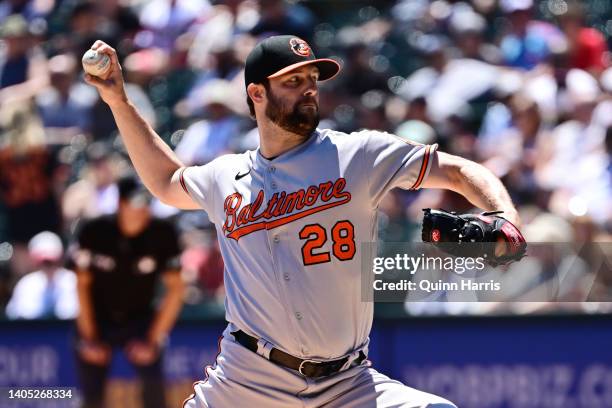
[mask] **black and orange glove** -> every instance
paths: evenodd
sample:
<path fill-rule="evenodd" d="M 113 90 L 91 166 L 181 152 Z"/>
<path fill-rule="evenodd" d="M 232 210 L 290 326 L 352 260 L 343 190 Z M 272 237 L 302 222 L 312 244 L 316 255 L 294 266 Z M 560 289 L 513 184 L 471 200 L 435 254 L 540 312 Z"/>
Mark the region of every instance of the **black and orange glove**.
<path fill-rule="evenodd" d="M 456 213 L 433 209 L 423 209 L 424 213 L 422 236 L 423 242 L 446 243 L 438 247 L 444 251 L 455 256 L 485 256 L 487 263 L 493 266 L 497 266 L 520 260 L 525 256 L 527 244 L 521 232 L 508 220 L 498 215 L 502 211 L 486 212 L 479 214 L 465 214 L 457 215 Z M 492 243 L 506 242 L 506 249 L 500 254 L 496 252 L 497 245 Z M 455 242 L 459 245 L 450 245 Z M 464 243 L 468 245 L 460 245 Z"/>

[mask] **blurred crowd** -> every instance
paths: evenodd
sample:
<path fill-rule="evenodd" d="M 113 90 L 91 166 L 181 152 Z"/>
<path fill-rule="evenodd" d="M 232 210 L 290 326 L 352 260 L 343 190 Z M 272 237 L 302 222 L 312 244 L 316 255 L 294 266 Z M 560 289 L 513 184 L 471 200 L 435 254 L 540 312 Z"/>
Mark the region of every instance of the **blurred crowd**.
<path fill-rule="evenodd" d="M 520 211 L 528 242 L 612 242 L 612 71 L 609 52 L 612 41 L 612 3 L 599 0 L 434 0 L 365 1 L 203 0 L 1 0 L 0 5 L 0 305 L 9 317 L 72 317 L 76 313 L 74 297 L 57 295 L 59 289 L 69 293 L 75 284 L 69 261 L 77 231 L 84 220 L 117 211 L 117 180 L 132 169 L 108 108 L 82 79 L 81 56 L 98 38 L 118 49 L 130 99 L 187 166 L 203 164 L 220 155 L 258 147 L 257 128 L 248 113 L 242 70 L 246 56 L 259 38 L 275 34 L 296 34 L 311 43 L 318 57 L 336 58 L 344 68 L 340 76 L 320 87 L 321 126 L 350 132 L 364 128 L 384 130 L 421 143 L 438 143 L 441 150 L 481 162 L 503 180 Z M 188 284 L 185 313 L 201 304 L 220 305 L 223 299 L 223 265 L 214 230 L 203 211 L 181 212 L 154 201 L 151 208 L 155 216 L 173 219 L 181 232 L 183 277 Z M 437 207 L 463 212 L 474 208 L 454 192 L 432 191 L 391 193 L 380 207 L 380 240 L 390 242 L 418 240 L 422 207 Z M 19 299 L 20 285 L 38 290 L 21 290 L 26 298 L 39 294 L 37 304 Z M 60 305 L 42 299 L 65 299 Z M 600 311 L 592 304 L 582 310 Z"/>

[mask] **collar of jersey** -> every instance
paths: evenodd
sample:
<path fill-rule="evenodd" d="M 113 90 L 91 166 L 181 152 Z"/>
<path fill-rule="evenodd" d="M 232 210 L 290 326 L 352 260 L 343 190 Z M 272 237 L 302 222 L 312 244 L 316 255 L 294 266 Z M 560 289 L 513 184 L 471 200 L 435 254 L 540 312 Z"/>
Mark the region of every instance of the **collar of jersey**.
<path fill-rule="evenodd" d="M 320 133 L 320 129 L 316 129 L 305 142 L 272 159 L 267 159 L 261 155 L 259 146 L 255 151 L 256 158 L 255 163 L 266 167 L 272 164 L 277 164 L 297 155 L 317 140 Z"/>

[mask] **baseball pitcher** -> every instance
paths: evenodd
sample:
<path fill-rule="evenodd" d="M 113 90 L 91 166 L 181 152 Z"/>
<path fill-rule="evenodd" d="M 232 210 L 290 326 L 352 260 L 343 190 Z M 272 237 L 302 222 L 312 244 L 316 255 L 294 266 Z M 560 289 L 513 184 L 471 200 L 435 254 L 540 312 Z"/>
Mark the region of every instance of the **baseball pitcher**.
<path fill-rule="evenodd" d="M 502 211 L 508 226 L 518 225 L 518 215 L 502 183 L 490 172 L 476 163 L 437 151 L 437 145 L 410 144 L 388 133 L 367 130 L 349 134 L 320 128 L 318 82 L 332 79 L 341 69 L 333 59 L 317 59 L 307 42 L 294 36 L 274 36 L 260 42 L 248 56 L 245 69 L 245 84 L 252 116 L 256 119 L 260 137 L 258 150 L 222 156 L 203 166 L 185 167 L 127 99 L 116 51 L 99 40 L 92 48 L 111 57 L 112 68 L 102 79 L 88 75 L 85 81 L 96 87 L 104 101 L 110 106 L 134 166 L 148 189 L 163 202 L 184 209 L 204 209 L 216 226 L 225 265 L 226 317 L 228 324 L 220 340 L 220 352 L 213 366 L 205 368 L 205 379 L 194 384 L 194 392 L 184 403 L 184 407 L 411 407 L 455 407 L 448 400 L 407 387 L 373 369 L 367 358 L 369 337 L 373 318 L 373 303 L 361 302 L 360 243 L 376 240 L 376 209 L 387 192 L 396 187 L 406 189 L 433 188 L 452 189 L 485 211 Z M 517 236 L 495 230 L 500 223 L 478 223 L 489 235 L 510 242 Z"/>

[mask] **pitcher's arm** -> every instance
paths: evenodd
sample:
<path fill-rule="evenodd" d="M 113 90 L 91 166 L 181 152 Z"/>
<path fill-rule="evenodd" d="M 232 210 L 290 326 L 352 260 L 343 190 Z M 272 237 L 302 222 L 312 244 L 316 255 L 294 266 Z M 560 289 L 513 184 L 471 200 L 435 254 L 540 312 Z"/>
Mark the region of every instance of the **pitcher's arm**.
<path fill-rule="evenodd" d="M 111 69 L 101 78 L 85 74 L 85 81 L 95 87 L 103 100 L 107 103 L 111 110 L 131 160 L 139 176 L 150 192 L 164 203 L 183 209 L 195 209 L 200 208 L 183 189 L 180 183 L 179 176 L 183 165 L 171 149 L 142 117 L 128 98 L 124 88 L 124 83 L 121 67 L 115 50 L 107 44 L 97 40 L 91 48 L 109 56 L 111 60 Z"/>

